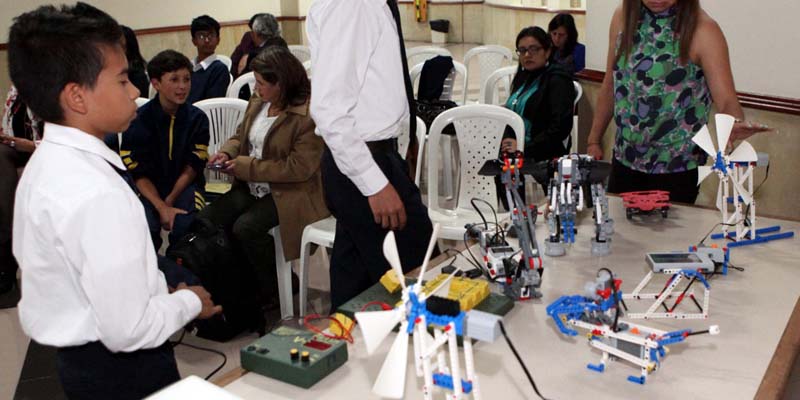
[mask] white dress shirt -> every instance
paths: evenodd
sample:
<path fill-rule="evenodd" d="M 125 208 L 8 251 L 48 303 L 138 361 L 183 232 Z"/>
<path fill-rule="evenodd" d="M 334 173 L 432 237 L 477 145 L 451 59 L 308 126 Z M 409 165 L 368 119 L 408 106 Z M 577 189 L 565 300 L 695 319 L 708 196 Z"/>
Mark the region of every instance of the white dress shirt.
<path fill-rule="evenodd" d="M 270 129 L 273 124 L 277 119 L 277 117 L 269 117 L 268 114 L 270 103 L 264 103 L 263 107 L 253 120 L 248 136 L 248 140 L 250 149 L 249 156 L 253 157 L 261 161 L 263 153 L 263 147 Z M 268 182 L 248 182 L 251 195 L 261 198 L 270 193 L 271 190 Z"/>
<path fill-rule="evenodd" d="M 171 335 L 199 314 L 202 303 L 192 291 L 181 290 L 169 295 L 164 275 L 157 269 L 157 261 L 141 201 L 112 166 L 124 170 L 120 157 L 97 138 L 74 128 L 46 123 L 43 141 L 29 161 L 16 192 L 13 231 L 13 252 L 20 265 L 22 296 L 18 306 L 21 324 L 25 333 L 38 342 L 56 347 L 75 346 L 98 340 L 113 352 L 127 352 L 160 346 Z"/>
<path fill-rule="evenodd" d="M 204 59 L 204 60 L 198 63 L 197 61 L 197 57 L 196 57 L 192 59 L 193 69 L 194 72 L 207 69 L 213 62 L 217 60 L 217 54 L 212 54 Z"/>
<path fill-rule="evenodd" d="M 373 160 L 365 142 L 397 137 L 409 114 L 396 24 L 385 0 L 317 0 L 311 5 L 307 18 L 307 35 L 310 43 L 312 65 L 316 66 L 312 78 L 311 115 L 316 124 L 316 132 L 323 138 L 331 152 L 338 167 L 357 187 L 364 196 L 374 195 L 388 184 L 388 180 Z"/>

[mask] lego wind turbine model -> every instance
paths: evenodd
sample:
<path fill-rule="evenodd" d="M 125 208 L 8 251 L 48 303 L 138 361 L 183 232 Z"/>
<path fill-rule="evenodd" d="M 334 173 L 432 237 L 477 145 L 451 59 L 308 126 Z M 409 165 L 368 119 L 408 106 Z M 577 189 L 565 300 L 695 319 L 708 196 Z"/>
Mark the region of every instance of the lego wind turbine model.
<path fill-rule="evenodd" d="M 716 204 L 722 215 L 722 231 L 724 236 L 728 236 L 728 227 L 735 226 L 736 234 L 730 238 L 736 241 L 742 240 L 754 229 L 755 215 L 755 206 L 753 198 L 753 173 L 752 168 L 758 160 L 758 156 L 752 145 L 745 141 L 741 142 L 732 152 L 728 153 L 726 149 L 735 121 L 733 116 L 722 114 L 715 114 L 716 126 L 717 147 L 714 146 L 709 129 L 705 126 L 691 139 L 710 156 L 712 164 L 708 166 L 699 166 L 698 171 L 698 185 L 713 172 L 717 173 L 719 181 Z M 749 217 L 743 209 L 744 205 L 749 205 L 751 227 L 745 226 L 745 221 Z M 732 204 L 732 211 L 728 205 L 729 200 Z M 740 171 L 743 167 L 746 171 Z M 746 187 L 743 182 L 747 183 Z"/>
<path fill-rule="evenodd" d="M 447 399 L 460 399 L 465 395 L 471 394 L 473 399 L 480 399 L 473 359 L 471 339 L 492 341 L 494 329 L 499 318 L 477 310 L 461 311 L 457 301 L 439 297 L 434 294 L 449 282 L 455 272 L 433 290 L 423 292 L 422 279 L 437 240 L 439 225 L 435 224 L 427 252 L 417 281 L 410 285 L 406 285 L 393 232 L 388 233 L 383 245 L 384 254 L 402 286 L 402 301 L 393 310 L 360 312 L 354 314 L 361 329 L 368 354 L 372 354 L 399 323 L 399 329 L 372 388 L 372 392 L 382 397 L 399 399 L 404 397 L 408 359 L 409 335 L 413 338 L 414 360 L 417 376 L 424 378 L 423 399 L 432 399 L 434 386 L 452 392 Z M 465 373 L 462 377 L 457 339 L 457 335 L 463 335 Z M 477 326 L 489 329 L 473 329 L 473 335 L 467 333 L 467 320 Z M 429 326 L 433 327 L 434 336 L 427 332 Z M 449 355 L 449 364 L 445 354 L 445 346 Z"/>

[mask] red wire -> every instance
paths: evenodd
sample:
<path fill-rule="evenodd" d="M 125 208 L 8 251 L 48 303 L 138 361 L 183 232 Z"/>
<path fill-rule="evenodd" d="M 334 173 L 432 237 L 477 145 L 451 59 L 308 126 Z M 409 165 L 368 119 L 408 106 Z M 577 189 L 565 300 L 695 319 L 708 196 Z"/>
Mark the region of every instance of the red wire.
<path fill-rule="evenodd" d="M 304 316 L 304 326 L 312 332 L 322 335 L 327 338 L 339 340 L 345 340 L 350 343 L 353 343 L 353 339 L 351 333 L 352 327 L 349 329 L 345 327 L 341 321 L 330 316 L 324 316 L 317 314 L 312 314 Z M 325 332 L 310 323 L 313 320 L 317 320 L 319 319 L 329 320 L 336 323 L 344 334 L 340 335 L 333 335 Z"/>

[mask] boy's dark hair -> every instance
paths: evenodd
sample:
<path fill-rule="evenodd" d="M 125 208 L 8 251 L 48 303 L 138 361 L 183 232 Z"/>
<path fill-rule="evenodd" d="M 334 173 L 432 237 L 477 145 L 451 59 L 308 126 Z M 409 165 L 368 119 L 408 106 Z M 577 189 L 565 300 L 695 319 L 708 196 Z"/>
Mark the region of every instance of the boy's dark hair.
<path fill-rule="evenodd" d="M 279 106 L 284 107 L 296 106 L 304 104 L 310 96 L 310 83 L 305 69 L 301 62 L 284 46 L 269 46 L 262 50 L 254 59 L 251 65 L 253 71 L 267 81 L 273 84 L 277 83 L 280 88 Z"/>
<path fill-rule="evenodd" d="M 204 31 L 209 31 L 213 30 L 217 36 L 219 36 L 220 30 L 220 24 L 213 18 L 207 15 L 202 15 L 192 20 L 190 29 L 193 39 L 197 32 Z"/>
<path fill-rule="evenodd" d="M 150 79 L 155 79 L 160 80 L 164 74 L 182 69 L 186 69 L 191 73 L 193 69 L 191 62 L 186 56 L 174 50 L 163 50 L 151 59 L 147 65 L 147 72 Z"/>
<path fill-rule="evenodd" d="M 60 104 L 60 93 L 69 82 L 93 89 L 104 66 L 103 46 L 114 47 L 124 52 L 121 41 L 122 31 L 118 23 L 106 13 L 88 4 L 79 2 L 73 6 L 44 6 L 16 17 L 10 29 L 8 49 L 10 78 L 17 89 L 22 100 L 34 113 L 45 121 L 59 123 L 64 121 L 64 111 Z"/>
<path fill-rule="evenodd" d="M 146 62 L 141 54 L 137 38 L 134 31 L 129 26 L 121 25 L 125 39 L 125 48 L 126 56 L 129 66 L 144 70 L 146 66 Z"/>

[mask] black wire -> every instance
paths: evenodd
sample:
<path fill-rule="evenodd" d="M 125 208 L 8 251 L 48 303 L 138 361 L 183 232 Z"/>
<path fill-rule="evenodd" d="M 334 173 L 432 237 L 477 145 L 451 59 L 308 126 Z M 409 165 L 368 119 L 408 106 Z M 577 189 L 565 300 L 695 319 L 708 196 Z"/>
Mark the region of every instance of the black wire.
<path fill-rule="evenodd" d="M 498 320 L 499 327 L 508 345 L 522 368 L 534 390 L 534 391 L 542 400 L 547 400 L 539 391 L 535 383 L 531 374 L 512 343 L 505 329 L 503 322 L 500 320 Z"/>
<path fill-rule="evenodd" d="M 207 348 L 202 347 L 186 343 L 178 343 L 178 344 L 189 347 L 194 349 L 208 352 L 216 354 L 222 356 L 223 360 L 221 364 L 214 370 L 210 374 L 205 377 L 205 380 L 208 380 L 225 366 L 227 362 L 227 356 L 222 352 L 213 349 Z"/>
<path fill-rule="evenodd" d="M 184 329 L 177 341 L 169 343 L 173 348 L 179 345 L 185 346 L 199 350 L 213 353 L 222 356 L 223 360 L 221 364 L 208 375 L 204 379 L 208 380 L 226 365 L 227 361 L 227 356 L 222 352 L 212 349 L 198 346 L 186 343 L 182 343 L 185 336 L 186 330 Z"/>
<path fill-rule="evenodd" d="M 757 186 L 752 195 L 753 200 L 756 194 L 761 188 L 767 180 L 769 176 L 770 165 L 768 164 L 765 171 L 765 176 L 761 183 Z M 745 222 L 748 226 L 752 226 L 752 221 L 750 221 L 749 216 L 750 208 L 752 204 L 752 200 L 747 206 L 745 210 L 744 215 Z M 751 232 L 751 237 L 754 237 L 755 233 Z"/>
<path fill-rule="evenodd" d="M 505 234 L 500 226 L 496 211 L 494 207 L 487 201 L 483 199 L 477 198 L 472 198 L 470 201 L 472 205 L 483 219 L 488 231 L 488 226 L 485 219 L 478 209 L 477 204 L 476 206 L 475 201 L 479 201 L 487 205 L 491 210 L 494 216 L 495 222 L 495 226 L 499 231 L 503 233 L 502 237 L 505 242 Z"/>
<path fill-rule="evenodd" d="M 486 230 L 488 230 L 489 229 L 487 220 L 486 219 L 483 214 L 480 210 L 475 203 L 476 198 L 473 198 L 470 202 L 473 207 L 477 212 L 481 218 L 484 223 Z"/>

